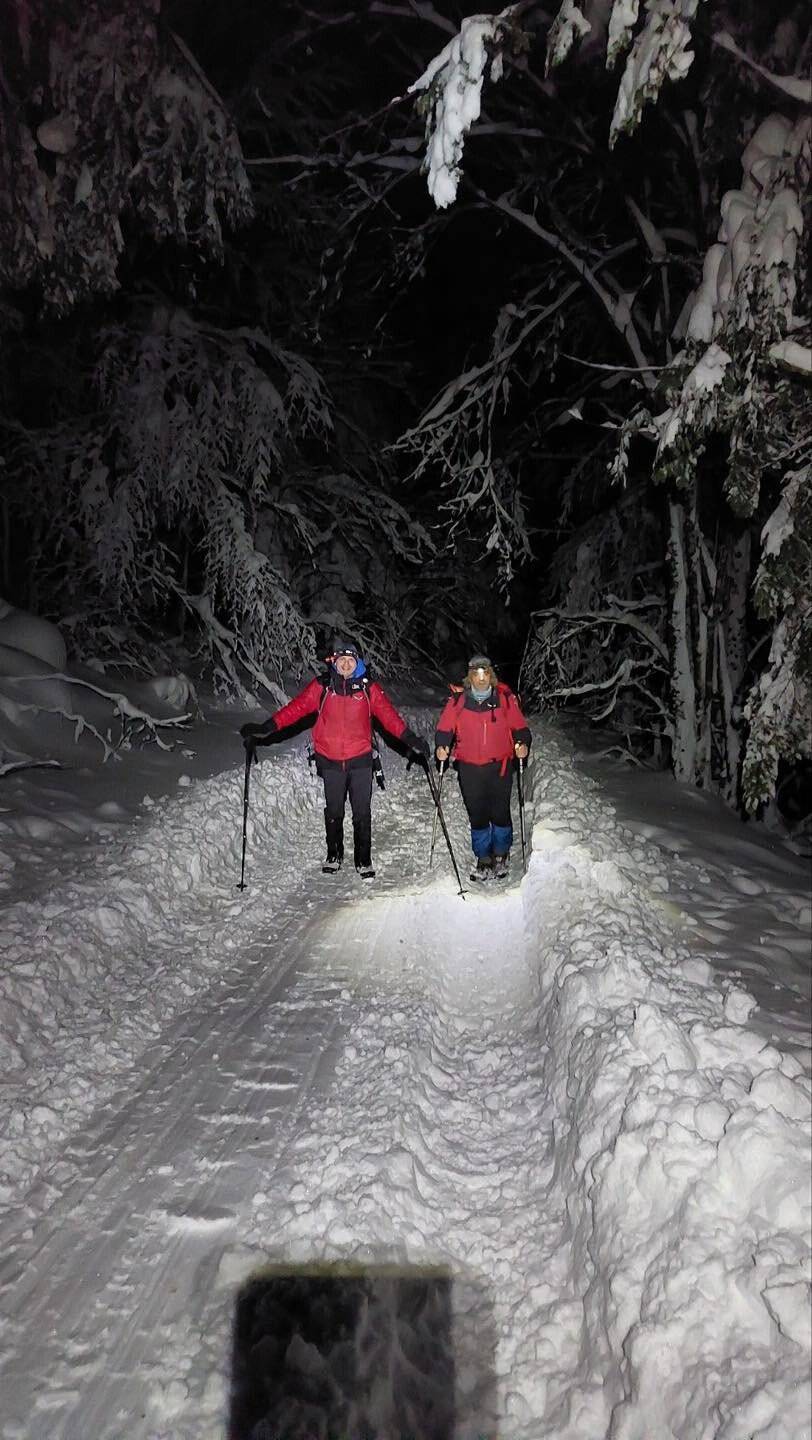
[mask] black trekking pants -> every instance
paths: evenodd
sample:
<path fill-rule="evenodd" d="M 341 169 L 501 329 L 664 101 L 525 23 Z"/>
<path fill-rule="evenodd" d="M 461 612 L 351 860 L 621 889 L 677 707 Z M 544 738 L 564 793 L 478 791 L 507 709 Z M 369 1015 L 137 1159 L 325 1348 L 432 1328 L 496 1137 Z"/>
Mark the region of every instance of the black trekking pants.
<path fill-rule="evenodd" d="M 349 796 L 353 819 L 354 863 L 367 865 L 371 863 L 371 804 L 373 773 L 370 765 L 345 769 L 323 767 L 321 773 L 325 795 L 325 819 L 327 828 L 328 848 L 336 848 L 339 854 L 343 854 L 343 821 L 347 796 Z"/>
<path fill-rule="evenodd" d="M 478 765 L 460 761 L 457 765 L 460 787 L 471 827 L 473 852 L 479 858 L 485 858 L 492 854 L 507 855 L 512 845 L 511 795 L 513 780 L 513 767 L 509 761 L 502 775 L 502 763 L 498 761 Z"/>

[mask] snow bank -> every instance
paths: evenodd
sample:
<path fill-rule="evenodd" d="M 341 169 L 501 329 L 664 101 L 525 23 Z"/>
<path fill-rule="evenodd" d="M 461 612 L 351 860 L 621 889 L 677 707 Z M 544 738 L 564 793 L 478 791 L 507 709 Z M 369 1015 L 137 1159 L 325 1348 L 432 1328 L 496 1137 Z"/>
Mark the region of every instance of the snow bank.
<path fill-rule="evenodd" d="M 242 767 L 193 786 L 181 775 L 179 793 L 155 803 L 145 796 L 143 813 L 124 842 L 90 851 L 72 875 L 60 877 L 42 899 L 18 901 L 4 908 L 0 956 L 0 1068 L 4 1078 L 4 1104 L 0 1128 L 0 1208 L 26 1187 L 47 1154 L 94 1105 L 192 995 L 216 979 L 229 952 L 249 944 L 255 930 L 254 907 L 271 899 L 282 877 L 267 878 L 267 856 L 286 856 L 285 883 L 289 890 L 295 858 L 321 815 L 317 785 L 309 782 L 302 754 L 293 751 L 253 768 L 249 837 L 249 877 L 263 856 L 263 888 L 236 892 L 241 850 Z"/>
<path fill-rule="evenodd" d="M 538 1027 L 549 1046 L 544 1067 L 556 1114 L 555 1175 L 550 1195 L 565 1217 L 559 1261 L 567 1279 L 546 1318 L 552 1347 L 561 1353 L 560 1331 L 578 1325 L 580 1362 L 568 1373 L 564 1365 L 542 1433 L 566 1440 L 601 1434 L 620 1440 L 702 1437 L 706 1440 L 797 1440 L 810 1434 L 810 1086 L 800 1061 L 768 1044 L 745 1023 L 756 1002 L 736 983 L 715 981 L 708 963 L 691 949 L 664 892 L 669 888 L 663 853 L 625 831 L 592 783 L 575 774 L 563 743 L 547 738 L 543 767 L 536 765 L 534 851 L 524 891 L 529 942 L 535 949 L 539 980 Z"/>
<path fill-rule="evenodd" d="M 59 670 L 65 666 L 67 653 L 65 642 L 57 626 L 52 623 L 18 608 L 0 598 L 0 645 L 22 653 L 26 656 L 37 658 L 52 669 Z"/>

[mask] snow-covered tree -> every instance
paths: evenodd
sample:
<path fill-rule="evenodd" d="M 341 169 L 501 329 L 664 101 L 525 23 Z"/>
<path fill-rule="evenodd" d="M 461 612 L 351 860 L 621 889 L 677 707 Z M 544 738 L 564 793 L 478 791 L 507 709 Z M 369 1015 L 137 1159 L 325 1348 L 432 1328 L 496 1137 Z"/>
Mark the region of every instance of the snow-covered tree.
<path fill-rule="evenodd" d="M 653 421 L 659 438 L 654 474 L 669 479 L 688 496 L 696 527 L 696 479 L 706 445 L 717 435 L 727 441 L 722 491 L 734 514 L 747 520 L 762 514 L 776 480 L 782 485 L 778 506 L 764 524 L 754 598 L 758 615 L 777 625 L 768 666 L 753 685 L 744 711 L 748 724 L 742 779 L 743 802 L 751 809 L 773 794 L 779 760 L 811 755 L 809 658 L 802 638 L 812 618 L 812 583 L 808 564 L 811 540 L 808 464 L 798 466 L 812 452 L 809 395 L 812 372 L 809 317 L 796 315 L 795 302 L 804 279 L 802 202 L 812 172 L 812 124 L 807 116 L 795 122 L 774 113 L 759 126 L 744 150 L 741 188 L 723 195 L 718 239 L 705 256 L 702 280 L 684 313 L 686 347 L 672 367 L 684 379 L 665 387 L 672 404 Z M 686 697 L 709 690 L 725 721 L 728 792 L 734 794 L 738 780 L 740 733 L 736 712 L 743 702 L 744 656 L 733 666 L 725 636 L 733 619 L 746 628 L 746 593 L 750 572 L 750 545 L 740 546 L 737 596 L 727 595 L 727 615 L 713 614 L 718 583 L 715 563 L 701 534 L 697 537 L 707 601 L 684 622 L 690 643 L 683 648 L 684 667 L 678 672 L 677 703 L 694 712 L 695 724 L 687 728 L 686 779 L 699 763 L 710 779 L 709 718 L 698 698 L 689 706 Z M 671 548 L 677 589 L 689 590 L 684 550 L 678 542 Z M 780 565 L 782 584 L 769 583 L 786 536 L 796 537 Z"/>
<path fill-rule="evenodd" d="M 284 15 L 270 14 L 270 58 L 252 57 L 253 73 L 232 72 L 228 108 L 181 36 L 169 30 L 157 0 L 26 6 L 19 1 L 4 16 L 10 81 L 5 90 L 0 165 L 9 182 L 0 201 L 0 261 L 6 286 L 0 403 L 3 583 L 21 603 L 69 620 L 73 645 L 81 651 L 121 651 L 140 660 L 179 633 L 228 685 L 278 678 L 283 669 L 312 663 L 331 628 L 347 628 L 383 659 L 409 639 L 405 594 L 432 548 L 424 531 L 388 493 L 386 469 L 360 419 L 346 313 L 340 344 L 309 297 L 325 231 L 325 206 L 312 187 L 283 187 L 276 171 L 256 164 L 250 190 L 237 126 L 248 152 L 260 143 L 282 151 L 305 146 L 315 122 L 309 100 L 337 103 L 322 78 L 284 62 Z M 209 24 L 232 23 L 226 13 L 186 18 L 196 41 L 207 40 Z M 46 316 L 35 325 L 14 292 L 24 290 L 41 299 Z M 235 236 L 229 229 L 254 215 L 258 223 Z"/>
<path fill-rule="evenodd" d="M 779 38 L 760 25 L 758 48 L 745 48 L 756 28 L 731 18 L 720 5 L 653 0 L 643 8 L 620 1 L 581 10 L 566 0 L 547 34 L 547 76 L 555 77 L 576 40 L 589 45 L 591 64 L 602 45 L 609 68 L 625 57 L 602 161 L 606 176 L 595 165 L 591 196 L 563 186 L 554 168 L 551 183 L 570 199 L 567 210 L 548 188 L 531 177 L 529 104 L 509 167 L 513 185 L 494 198 L 473 178 L 466 189 L 536 239 L 548 262 L 534 268 L 535 285 L 502 311 L 510 318 L 493 332 L 491 362 L 468 367 L 441 392 L 403 441 L 416 451 L 420 466 L 443 464 L 452 505 L 492 500 L 486 483 L 472 484 L 471 459 L 503 467 L 516 393 L 561 370 L 561 351 L 588 369 L 563 410 L 557 383 L 558 416 L 542 397 L 536 408 L 536 436 L 567 422 L 572 435 L 587 415 L 620 441 L 614 459 L 603 449 L 606 473 L 617 482 L 641 469 L 640 436 L 658 442 L 653 475 L 667 484 L 668 606 L 655 596 L 659 623 L 647 663 L 662 664 L 661 646 L 667 646 L 670 695 L 645 688 L 644 708 L 659 710 L 677 774 L 753 804 L 765 798 L 780 759 L 805 753 L 798 739 L 804 696 L 804 649 L 787 638 L 777 609 L 778 640 L 765 677 L 748 662 L 754 641 L 753 602 L 768 620 L 761 577 L 753 592 L 754 546 L 785 471 L 798 472 L 809 444 L 804 422 L 809 323 L 792 304 L 803 282 L 802 203 L 808 188 L 809 121 L 792 108 L 809 97 L 809 83 L 780 67 L 801 71 L 808 38 L 793 48 L 799 17 L 787 15 Z M 494 16 L 470 18 L 415 85 L 431 97 L 426 163 L 430 194 L 446 205 L 459 186 L 462 137 L 481 108 L 483 81 L 516 53 L 515 28 L 539 23 L 532 6 L 515 6 Z M 735 134 L 719 149 L 727 115 L 712 91 L 736 65 L 742 78 L 739 107 L 747 138 L 741 188 L 720 198 L 721 223 L 715 243 L 702 244 L 704 226 L 712 226 L 717 153 L 729 156 Z M 658 176 L 640 151 L 642 187 L 626 184 L 627 242 L 612 221 L 611 168 L 624 172 L 620 138 L 637 130 L 645 106 L 668 94 L 664 123 L 659 120 Z M 613 678 L 604 712 L 611 711 L 640 661 L 616 606 L 595 603 L 596 644 Z M 529 673 L 540 675 L 563 656 L 553 618 L 554 606 L 542 618 L 544 654 L 529 652 Z M 609 678 L 599 664 L 590 684 L 582 674 L 558 674 L 560 690 L 596 695 Z M 603 356 L 577 310 L 584 295 L 602 318 Z M 679 111 L 679 85 L 692 68 L 697 44 L 703 51 L 703 74 L 693 81 L 689 102 Z M 596 141 L 578 116 L 572 128 L 580 170 Z M 774 695 L 790 674 L 792 703 L 783 728 Z M 789 112 L 762 119 L 764 94 L 783 97 Z M 507 516 L 520 477 L 515 464 L 499 505 Z M 599 370 L 614 390 L 595 412 Z M 809 584 L 797 571 L 794 592 L 803 613 Z M 597 244 L 582 228 L 597 211 L 602 224 Z M 583 477 L 584 445 L 576 440 L 572 473 Z M 746 712 L 751 745 L 741 768 L 742 718 Z M 703 271 L 687 298 L 685 282 L 699 262 Z M 633 590 L 613 599 L 631 607 L 639 597 Z M 583 654 L 584 634 L 568 654 Z M 513 535 L 513 554 L 520 557 L 521 538 Z M 529 431 L 526 402 L 519 425 Z M 643 504 L 657 507 L 650 490 Z"/>
<path fill-rule="evenodd" d="M 8 0 L 0 22 L 3 65 L 0 89 L 0 281 L 13 290 L 32 289 L 53 309 L 63 313 L 87 296 L 115 291 L 127 232 L 142 233 L 159 242 L 171 240 L 214 258 L 223 254 L 223 223 L 238 224 L 252 215 L 252 199 L 237 135 L 224 105 L 182 41 L 160 22 L 160 0 L 68 0 L 56 7 L 47 0 Z"/>
<path fill-rule="evenodd" d="M 14 472 L 28 483 L 7 500 L 16 524 L 40 558 L 30 586 L 31 603 L 57 613 L 82 612 L 84 633 L 102 638 L 111 623 L 145 636 L 157 621 L 166 633 L 193 619 L 188 644 L 198 643 L 224 682 L 239 687 L 242 672 L 263 683 L 295 664 L 304 668 L 317 653 L 317 631 L 355 623 L 348 596 L 368 589 L 358 569 L 365 550 L 380 564 L 382 578 L 399 564 L 408 568 L 430 548 L 418 525 L 378 487 L 334 468 L 332 403 L 317 373 L 302 356 L 270 341 L 264 331 L 200 325 L 185 311 L 158 304 L 136 324 L 107 329 L 81 416 L 45 428 L 18 428 L 11 456 Z M 40 502 L 31 515 L 27 496 L 35 489 Z M 66 544 L 72 549 L 71 565 L 63 564 Z"/>

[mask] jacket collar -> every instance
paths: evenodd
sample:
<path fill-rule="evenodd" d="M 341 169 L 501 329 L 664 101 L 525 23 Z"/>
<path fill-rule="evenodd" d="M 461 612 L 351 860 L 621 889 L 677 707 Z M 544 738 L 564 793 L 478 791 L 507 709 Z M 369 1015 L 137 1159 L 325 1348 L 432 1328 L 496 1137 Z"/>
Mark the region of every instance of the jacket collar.
<path fill-rule="evenodd" d="M 483 700 L 479 700 L 475 697 L 470 689 L 465 689 L 465 697 L 464 706 L 469 709 L 481 712 L 493 710 L 500 707 L 500 690 L 498 686 L 494 686 L 489 696 Z"/>

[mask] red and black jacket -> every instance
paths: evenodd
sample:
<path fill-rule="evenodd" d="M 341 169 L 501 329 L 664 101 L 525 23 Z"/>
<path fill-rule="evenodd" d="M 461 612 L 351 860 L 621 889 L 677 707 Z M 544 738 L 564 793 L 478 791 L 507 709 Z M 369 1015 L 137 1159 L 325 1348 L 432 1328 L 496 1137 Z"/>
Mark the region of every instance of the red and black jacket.
<path fill-rule="evenodd" d="M 459 690 L 449 698 L 439 719 L 435 736 L 435 747 L 454 747 L 455 758 L 461 763 L 477 765 L 500 763 L 504 770 L 514 756 L 514 746 L 518 743 L 531 746 L 531 734 L 516 697 L 507 685 L 498 681 L 485 701 L 478 701 L 469 689 Z"/>
<path fill-rule="evenodd" d="M 328 681 L 314 679 L 295 697 L 271 716 L 268 725 L 269 731 L 279 730 L 302 720 L 315 713 L 318 717 L 313 727 L 313 744 L 318 764 L 327 767 L 354 768 L 372 764 L 373 752 L 372 724 L 374 719 L 394 738 L 408 743 L 415 737 L 378 682 L 331 675 Z"/>

